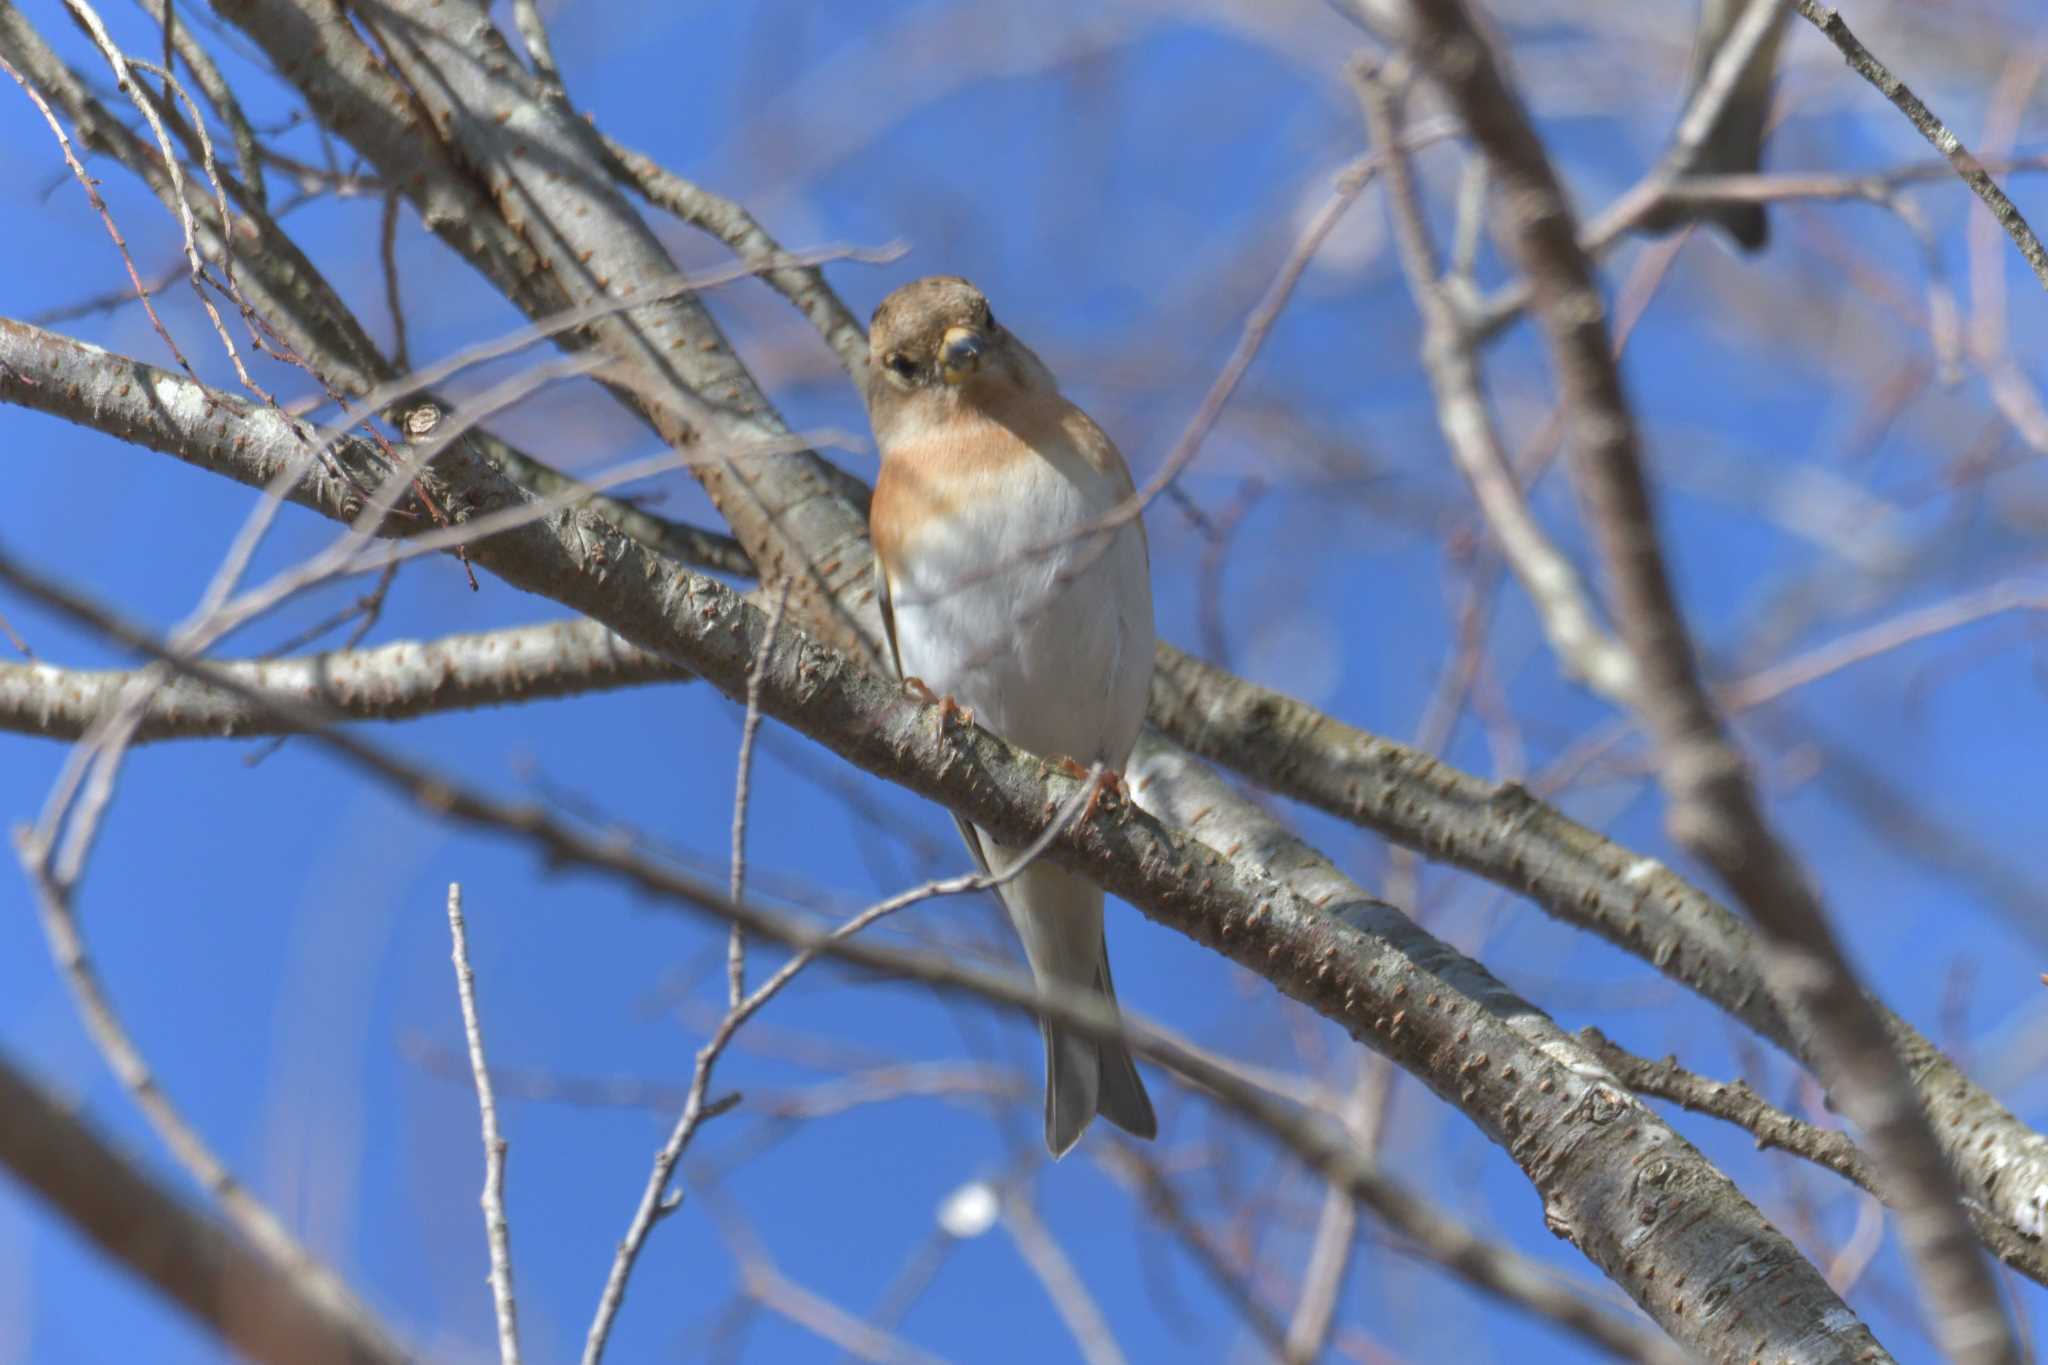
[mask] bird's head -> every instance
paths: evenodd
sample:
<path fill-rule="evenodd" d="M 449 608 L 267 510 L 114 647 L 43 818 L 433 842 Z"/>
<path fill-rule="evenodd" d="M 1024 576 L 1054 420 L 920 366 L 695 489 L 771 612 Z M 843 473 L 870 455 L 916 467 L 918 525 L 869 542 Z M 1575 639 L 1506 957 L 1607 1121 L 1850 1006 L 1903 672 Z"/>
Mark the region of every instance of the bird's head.
<path fill-rule="evenodd" d="M 915 415 L 929 421 L 964 404 L 985 406 L 1002 398 L 1053 388 L 1050 376 L 1032 353 L 998 324 L 985 296 L 974 285 L 959 277 L 932 276 L 901 286 L 882 300 L 870 323 L 870 370 L 867 382 L 867 403 L 878 432 L 900 417 Z"/>

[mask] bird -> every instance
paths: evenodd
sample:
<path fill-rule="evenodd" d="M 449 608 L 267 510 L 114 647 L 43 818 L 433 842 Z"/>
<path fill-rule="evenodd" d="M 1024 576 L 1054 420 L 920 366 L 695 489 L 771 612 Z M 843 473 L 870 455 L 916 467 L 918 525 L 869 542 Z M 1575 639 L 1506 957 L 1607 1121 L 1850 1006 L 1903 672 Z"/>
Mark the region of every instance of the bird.
<path fill-rule="evenodd" d="M 983 292 L 959 276 L 932 276 L 895 288 L 872 314 L 865 402 L 882 461 L 869 512 L 877 591 L 890 661 L 907 687 L 964 709 L 999 738 L 1063 766 L 1098 764 L 1120 775 L 1137 741 L 1147 703 L 1155 640 L 1148 548 L 1128 468 L 1116 445 L 1086 413 L 1062 396 L 1054 375 L 1033 351 L 997 321 Z M 1091 993 L 1114 1009 L 1116 999 L 1104 934 L 1104 893 L 1096 884 L 1041 857 L 996 887 L 1039 987 Z M 1040 1017 L 1045 1056 L 1044 1138 L 1055 1159 L 1070 1151 L 1097 1113 L 1136 1137 L 1155 1138 L 1158 1121 L 1127 1046 L 1059 1028 Z M 983 873 L 999 877 L 1015 869 L 1024 852 L 959 819 L 962 837 Z"/>
<path fill-rule="evenodd" d="M 1765 128 L 1771 106 L 1775 69 L 1791 6 L 1779 3 L 1765 36 L 1739 74 L 1734 90 L 1697 150 L 1677 172 L 1683 176 L 1755 174 L 1760 170 Z M 1702 220 L 1716 223 L 1743 251 L 1760 251 L 1768 242 L 1768 219 L 1761 203 L 1728 201 L 1698 204 L 1671 203 L 1644 220 L 1649 232 L 1666 232 L 1688 221 Z M 1685 104 L 1689 107 L 1722 48 L 1746 10 L 1749 0 L 1702 0 L 1686 86 Z"/>

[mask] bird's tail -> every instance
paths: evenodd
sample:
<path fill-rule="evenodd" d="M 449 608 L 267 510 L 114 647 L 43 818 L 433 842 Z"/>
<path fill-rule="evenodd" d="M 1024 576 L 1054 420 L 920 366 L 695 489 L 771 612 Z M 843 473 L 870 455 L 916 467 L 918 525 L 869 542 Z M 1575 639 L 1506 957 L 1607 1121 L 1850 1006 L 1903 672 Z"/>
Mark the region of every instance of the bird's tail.
<path fill-rule="evenodd" d="M 1150 1140 L 1157 1136 L 1157 1120 L 1134 1060 L 1122 1041 L 1099 1041 L 1042 1023 L 1046 1056 L 1045 1141 L 1055 1159 L 1073 1147 L 1097 1112 L 1133 1136 Z M 1115 996 L 1105 951 L 1098 981 L 1099 994 L 1114 1007 Z"/>
<path fill-rule="evenodd" d="M 1095 993 L 1114 1008 L 1115 996 L 1102 928 L 1103 892 L 1091 881 L 1041 860 L 1000 887 L 1000 895 L 1021 938 L 1035 978 L 1042 984 Z M 1071 1150 L 1097 1112 L 1137 1137 L 1152 1139 L 1157 1133 L 1156 1117 L 1132 1057 L 1122 1042 L 1103 1042 L 1041 1022 L 1046 1060 L 1045 1141 L 1055 1158 Z M 984 838 L 980 846 L 1000 872 L 1004 855 L 1014 853 Z"/>
<path fill-rule="evenodd" d="M 1760 171 L 1765 129 L 1771 106 L 1777 54 L 1787 24 L 1784 12 L 1772 20 L 1774 26 L 1740 74 L 1734 91 L 1688 164 L 1677 169 L 1684 176 L 1750 175 Z M 1768 241 L 1768 220 L 1761 202 L 1723 202 L 1692 205 L 1671 204 L 1650 215 L 1643 225 L 1652 232 L 1667 231 L 1688 220 L 1714 222 L 1747 252 L 1760 249 Z M 1688 105 L 1745 7 L 1737 0 L 1703 0 L 1703 21 L 1697 37 L 1687 89 Z"/>

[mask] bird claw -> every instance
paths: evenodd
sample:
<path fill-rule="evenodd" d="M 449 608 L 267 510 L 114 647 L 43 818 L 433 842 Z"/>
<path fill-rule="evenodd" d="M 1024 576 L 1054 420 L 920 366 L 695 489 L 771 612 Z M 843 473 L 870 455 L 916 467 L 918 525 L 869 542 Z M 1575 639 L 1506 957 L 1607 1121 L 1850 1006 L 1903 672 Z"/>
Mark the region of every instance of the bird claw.
<path fill-rule="evenodd" d="M 974 725 L 974 714 L 971 708 L 963 706 L 949 694 L 943 696 L 936 694 L 920 677 L 910 676 L 903 679 L 904 688 L 914 697 L 927 704 L 934 704 L 939 707 L 938 726 L 941 733 L 950 725 L 956 725 L 966 728 Z"/>
<path fill-rule="evenodd" d="M 1127 797 L 1119 772 L 1105 767 L 1098 773 L 1076 823 L 1086 822 L 1094 815 L 1106 795 L 1112 804 Z M 1052 761 L 1052 766 L 1066 775 L 1081 780 L 1087 780 L 1093 771 L 1070 756 L 1058 755 Z"/>

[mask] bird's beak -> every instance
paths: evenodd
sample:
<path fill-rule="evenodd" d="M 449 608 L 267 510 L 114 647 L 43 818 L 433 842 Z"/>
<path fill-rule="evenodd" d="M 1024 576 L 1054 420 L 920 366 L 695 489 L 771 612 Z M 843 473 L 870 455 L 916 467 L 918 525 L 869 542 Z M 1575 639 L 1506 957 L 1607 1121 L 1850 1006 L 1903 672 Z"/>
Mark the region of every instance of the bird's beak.
<path fill-rule="evenodd" d="M 986 344 L 985 339 L 973 329 L 963 326 L 956 326 L 947 330 L 942 339 L 939 351 L 939 367 L 942 378 L 949 385 L 959 385 L 978 370 Z"/>

